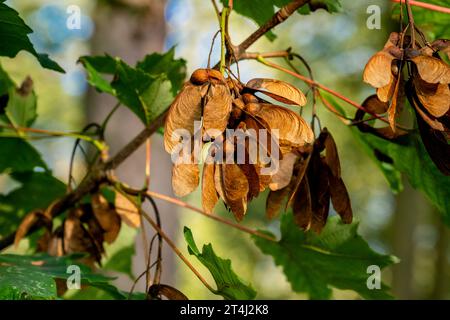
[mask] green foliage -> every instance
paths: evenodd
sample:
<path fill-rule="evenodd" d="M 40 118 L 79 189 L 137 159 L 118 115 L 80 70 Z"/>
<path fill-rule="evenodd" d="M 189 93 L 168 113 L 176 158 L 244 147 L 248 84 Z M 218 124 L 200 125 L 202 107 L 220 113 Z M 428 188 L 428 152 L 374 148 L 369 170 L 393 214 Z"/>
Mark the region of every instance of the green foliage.
<path fill-rule="evenodd" d="M 147 56 L 133 68 L 120 59 L 106 55 L 93 57 L 87 56 L 80 58 L 80 62 L 84 65 L 88 73 L 88 79 L 89 83 L 100 91 L 110 94 L 117 97 L 121 103 L 131 109 L 141 120 L 144 124 L 148 125 L 169 106 L 182 84 L 185 77 L 185 61 L 181 59 L 174 59 L 174 47 L 165 54 L 159 54 L 155 53 Z M 113 76 L 113 81 L 108 81 L 102 74 Z"/>
<path fill-rule="evenodd" d="M 115 271 L 123 273 L 127 275 L 132 279 L 134 279 L 134 276 L 132 272 L 132 260 L 135 254 L 135 242 L 137 233 L 137 229 L 130 227 L 124 223 L 122 223 L 120 234 L 113 244 L 109 245 L 105 245 L 106 258 L 103 264 L 103 269 L 108 270 Z"/>
<path fill-rule="evenodd" d="M 254 237 L 254 241 L 263 253 L 270 255 L 274 258 L 276 264 L 283 267 L 284 272 L 294 291 L 307 293 L 311 299 L 329 299 L 332 293 L 331 287 L 354 290 L 366 299 L 387 299 L 392 297 L 387 293 L 388 287 L 383 284 L 380 290 L 368 290 L 366 283 L 369 276 L 366 269 L 373 264 L 381 269 L 397 261 L 393 256 L 383 255 L 374 252 L 368 245 L 357 233 L 357 222 L 347 226 L 341 222 L 339 218 L 335 216 L 330 218 L 319 236 L 312 231 L 304 232 L 295 225 L 292 214 L 288 213 L 281 217 L 281 229 L 282 237 L 280 241 L 274 242 L 262 238 Z"/>
<path fill-rule="evenodd" d="M 215 294 L 223 296 L 227 300 L 255 299 L 256 294 L 255 290 L 249 285 L 244 284 L 232 269 L 230 259 L 223 259 L 217 256 L 214 251 L 211 244 L 204 245 L 201 253 L 198 249 L 190 229 L 184 226 L 184 234 L 185 240 L 188 246 L 188 250 L 190 254 L 195 256 L 211 273 L 217 285 L 217 290 L 211 292 Z"/>
<path fill-rule="evenodd" d="M 254 2 L 246 0 L 234 0 L 233 5 L 233 11 L 254 21 L 259 26 L 261 26 L 269 20 L 275 13 L 277 9 L 293 1 L 290 0 L 259 0 L 256 6 Z M 322 8 L 331 13 L 341 11 L 340 0 L 312 0 L 311 4 L 307 4 L 301 7 L 297 12 L 301 14 L 309 14 L 317 8 Z M 264 35 L 272 42 L 277 36 L 271 30 Z M 228 5 L 228 0 L 220 0 L 223 5 Z"/>
<path fill-rule="evenodd" d="M 42 67 L 54 70 L 60 72 L 65 72 L 56 62 L 52 60 L 46 55 L 37 53 L 29 39 L 28 34 L 33 33 L 32 29 L 28 27 L 16 11 L 5 4 L 5 0 L 0 0 L 0 56 L 6 56 L 12 58 L 16 56 L 18 52 L 23 50 L 27 51 L 36 57 L 40 63 Z"/>
<path fill-rule="evenodd" d="M 28 127 L 34 122 L 37 116 L 37 100 L 35 92 L 32 89 L 32 81 L 27 78 L 21 88 L 17 87 L 0 65 L 0 96 L 4 97 L 5 104 L 2 107 L 0 104 L 0 123 L 5 123 L 17 127 Z"/>
<path fill-rule="evenodd" d="M 115 298 L 125 298 L 125 295 L 108 282 L 113 279 L 102 275 L 94 273 L 87 267 L 76 261 L 82 256 L 76 255 L 61 257 L 52 257 L 45 254 L 38 254 L 31 256 L 27 256 L 6 254 L 0 256 L 0 299 L 57 299 L 56 283 L 56 279 L 66 280 L 73 274 L 67 272 L 67 268 L 71 265 L 77 265 L 80 269 L 81 284 L 96 287 L 107 292 Z"/>
<path fill-rule="evenodd" d="M 22 185 L 6 195 L 0 195 L 0 236 L 4 236 L 15 230 L 24 216 L 31 211 L 37 209 L 45 209 L 53 201 L 64 194 L 66 190 L 65 184 L 55 178 L 48 172 L 38 172 L 29 171 L 25 172 L 17 172 L 10 174 L 13 179 Z"/>
<path fill-rule="evenodd" d="M 412 6 L 412 11 L 414 16 L 414 20 L 417 26 L 419 26 L 427 35 L 430 41 L 441 38 L 450 39 L 450 15 L 443 13 L 419 7 L 415 6 Z M 437 5 L 444 7 L 448 7 L 449 3 L 447 0 L 428 0 L 427 3 Z M 400 5 L 395 3 L 393 10 L 393 14 L 394 18 L 399 19 L 400 15 Z M 407 18 L 406 7 L 403 10 L 403 15 L 405 23 L 407 23 Z"/>
<path fill-rule="evenodd" d="M 0 173 L 19 172 L 32 171 L 36 168 L 47 168 L 39 153 L 27 142 L 20 138 L 0 138 L 1 147 L 0 150 Z"/>

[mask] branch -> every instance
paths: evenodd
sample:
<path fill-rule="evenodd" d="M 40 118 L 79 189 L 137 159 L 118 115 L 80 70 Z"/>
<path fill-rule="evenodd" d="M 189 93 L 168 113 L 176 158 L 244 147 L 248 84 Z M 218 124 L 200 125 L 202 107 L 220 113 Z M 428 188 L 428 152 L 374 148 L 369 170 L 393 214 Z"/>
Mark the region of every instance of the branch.
<path fill-rule="evenodd" d="M 100 162 L 93 166 L 93 167 L 79 185 L 79 186 L 56 202 L 51 211 L 53 218 L 60 215 L 66 210 L 72 207 L 86 195 L 93 192 L 101 183 L 106 181 L 106 171 L 115 169 L 145 142 L 163 123 L 168 113 L 168 109 L 163 113 L 157 117 L 151 125 L 143 130 L 138 135 L 113 157 L 107 163 Z M 9 246 L 14 242 L 15 232 L 5 237 L 0 240 L 0 250 L 2 250 Z M 43 225 L 38 224 L 31 228 L 27 235 L 31 234 Z"/>
<path fill-rule="evenodd" d="M 410 0 L 410 5 L 423 8 L 434 11 L 443 13 L 450 14 L 450 8 L 445 7 L 427 3 L 422 2 L 418 1 Z M 406 0 L 391 0 L 392 2 L 397 3 L 403 2 Z"/>
<path fill-rule="evenodd" d="M 239 57 L 239 61 L 240 60 L 257 59 L 258 57 L 267 58 L 275 58 L 290 57 L 291 54 L 289 49 L 287 50 L 261 53 L 255 52 L 245 52 Z"/>
<path fill-rule="evenodd" d="M 272 29 L 283 22 L 291 16 L 298 9 L 309 2 L 311 0 L 294 0 L 277 11 L 272 18 L 263 25 L 244 40 L 241 44 L 239 44 L 235 50 L 235 53 L 238 59 L 239 59 L 242 54 L 255 42 L 265 34 Z"/>
<path fill-rule="evenodd" d="M 239 230 L 258 237 L 263 238 L 270 241 L 277 241 L 276 239 L 263 233 L 250 229 L 242 225 L 234 223 L 228 220 L 221 218 L 220 216 L 209 214 L 202 210 L 189 204 L 178 199 L 151 191 L 147 191 L 147 195 L 156 198 L 160 199 L 191 210 L 209 218 L 217 221 Z"/>
<path fill-rule="evenodd" d="M 169 246 L 178 256 L 191 270 L 205 286 L 207 288 L 214 293 L 216 291 L 202 276 L 182 253 L 177 247 L 174 243 L 163 231 L 153 219 L 151 219 L 149 215 L 138 205 L 136 203 L 128 194 L 118 188 L 115 189 L 119 192 L 131 202 L 136 208 L 139 212 L 155 230 L 165 241 Z"/>

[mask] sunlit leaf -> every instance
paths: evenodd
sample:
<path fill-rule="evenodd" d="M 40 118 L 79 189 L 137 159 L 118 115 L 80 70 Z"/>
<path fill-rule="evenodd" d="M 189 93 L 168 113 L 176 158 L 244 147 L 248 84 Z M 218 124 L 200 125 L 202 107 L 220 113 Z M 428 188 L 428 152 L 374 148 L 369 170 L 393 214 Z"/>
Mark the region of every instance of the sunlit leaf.
<path fill-rule="evenodd" d="M 368 245 L 357 233 L 357 223 L 349 225 L 341 223 L 338 217 L 331 217 L 320 235 L 310 231 L 305 233 L 295 225 L 292 214 L 284 214 L 281 219 L 281 240 L 274 242 L 254 236 L 253 239 L 262 252 L 273 257 L 277 265 L 281 266 L 293 290 L 297 292 L 307 293 L 311 299 L 327 299 L 331 297 L 331 287 L 356 291 L 365 299 L 389 299 L 388 287 L 383 284 L 380 290 L 370 290 L 367 286 L 368 275 L 367 270 L 368 266 L 376 265 L 381 269 L 394 263 L 397 259 L 392 256 L 377 254 Z"/>
<path fill-rule="evenodd" d="M 194 256 L 209 270 L 215 281 L 217 286 L 217 290 L 211 291 L 215 294 L 223 296 L 226 300 L 241 300 L 254 299 L 256 295 L 255 291 L 251 286 L 244 283 L 242 281 L 233 270 L 231 266 L 231 261 L 227 259 L 223 259 L 217 256 L 214 251 L 211 244 L 204 245 L 201 253 L 198 249 L 190 229 L 184 226 L 184 237 L 187 244 L 189 253 Z"/>

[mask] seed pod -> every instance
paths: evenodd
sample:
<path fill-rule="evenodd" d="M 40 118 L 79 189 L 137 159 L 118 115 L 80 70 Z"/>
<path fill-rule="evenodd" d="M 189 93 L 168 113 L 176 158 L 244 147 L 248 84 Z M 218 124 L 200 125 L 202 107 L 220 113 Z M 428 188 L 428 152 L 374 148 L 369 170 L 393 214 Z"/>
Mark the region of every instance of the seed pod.
<path fill-rule="evenodd" d="M 279 80 L 269 79 L 256 78 L 249 81 L 246 85 L 246 87 L 255 90 L 264 94 L 280 102 L 291 105 L 295 105 L 304 106 L 307 101 L 306 96 L 298 89 L 290 84 Z"/>

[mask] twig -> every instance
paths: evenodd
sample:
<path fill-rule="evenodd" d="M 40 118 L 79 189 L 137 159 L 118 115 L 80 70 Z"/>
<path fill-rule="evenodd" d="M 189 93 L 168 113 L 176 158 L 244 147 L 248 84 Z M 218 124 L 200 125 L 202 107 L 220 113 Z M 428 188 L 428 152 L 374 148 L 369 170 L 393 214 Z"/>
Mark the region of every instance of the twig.
<path fill-rule="evenodd" d="M 272 58 L 287 57 L 291 56 L 289 50 L 285 50 L 283 51 L 278 51 L 261 53 L 255 52 L 246 52 L 242 54 L 241 53 L 240 60 L 256 59 L 260 56 L 264 58 Z"/>
<path fill-rule="evenodd" d="M 225 219 L 221 218 L 220 216 L 209 214 L 200 209 L 178 199 L 151 191 L 148 191 L 147 194 L 151 196 L 174 204 L 191 210 L 195 212 L 199 213 L 209 218 L 217 221 L 237 229 L 255 236 L 271 241 L 277 241 L 274 238 L 265 234 L 248 228 L 242 225 L 234 223 Z"/>
<path fill-rule="evenodd" d="M 151 172 L 151 140 L 149 137 L 146 141 L 146 152 L 145 171 L 145 188 L 148 189 L 149 189 L 150 184 Z"/>
<path fill-rule="evenodd" d="M 415 31 L 414 18 L 412 12 L 411 6 L 410 4 L 410 0 L 406 0 L 406 5 L 407 9 L 408 19 L 410 25 L 411 31 L 411 35 L 412 49 L 414 49 L 416 48 Z M 400 77 L 399 78 L 400 80 Z M 393 129 L 394 131 L 394 128 Z"/>
<path fill-rule="evenodd" d="M 298 9 L 309 2 L 311 0 L 295 0 L 286 5 L 276 12 L 274 16 L 268 21 L 248 37 L 240 44 L 237 47 L 236 54 L 238 58 L 254 43 L 265 34 L 272 29 L 283 22 L 291 16 Z"/>
<path fill-rule="evenodd" d="M 268 61 L 261 57 L 260 56 L 257 60 L 262 63 L 268 66 L 279 70 L 289 74 L 311 85 L 313 85 L 329 93 L 343 101 L 347 102 L 349 104 L 370 114 L 380 120 L 389 124 L 388 120 L 367 110 L 364 107 L 348 98 L 337 92 L 325 86 L 306 77 L 292 71 L 283 67 Z"/>
<path fill-rule="evenodd" d="M 147 221 L 158 233 L 165 241 L 169 246 L 197 277 L 210 291 L 215 292 L 216 290 L 210 285 L 208 283 L 189 261 L 182 253 L 177 247 L 174 243 L 164 232 L 157 224 L 140 206 L 136 204 L 133 198 L 123 191 L 118 188 L 115 189 L 119 192 L 131 202 L 132 202 L 139 212 Z"/>
<path fill-rule="evenodd" d="M 437 5 L 426 3 L 418 1 L 410 0 L 410 5 L 423 8 L 434 11 L 443 13 L 450 14 L 450 8 L 445 7 Z M 405 0 L 391 0 L 392 2 L 397 3 L 404 1 Z"/>
<path fill-rule="evenodd" d="M 103 150 L 106 146 L 101 142 L 88 136 L 79 133 L 69 132 L 55 131 L 40 129 L 24 127 L 19 127 L 6 124 L 0 124 L 0 128 L 15 130 L 21 132 L 28 132 L 47 135 L 49 136 L 62 137 L 69 137 L 84 140 L 93 144 L 100 150 Z"/>
<path fill-rule="evenodd" d="M 70 208 L 84 197 L 85 195 L 90 193 L 97 188 L 99 184 L 107 180 L 106 177 L 106 171 L 115 169 L 145 142 L 147 138 L 151 136 L 163 123 L 168 113 L 168 109 L 156 118 L 152 124 L 143 130 L 114 156 L 107 163 L 100 162 L 94 165 L 87 175 L 76 189 L 62 197 L 55 205 L 52 211 L 53 217 L 60 216 L 66 209 Z M 2 250 L 9 246 L 14 242 L 15 232 L 14 232 L 0 239 L 0 250 Z M 31 228 L 27 235 L 29 235 L 43 226 L 38 224 Z"/>

